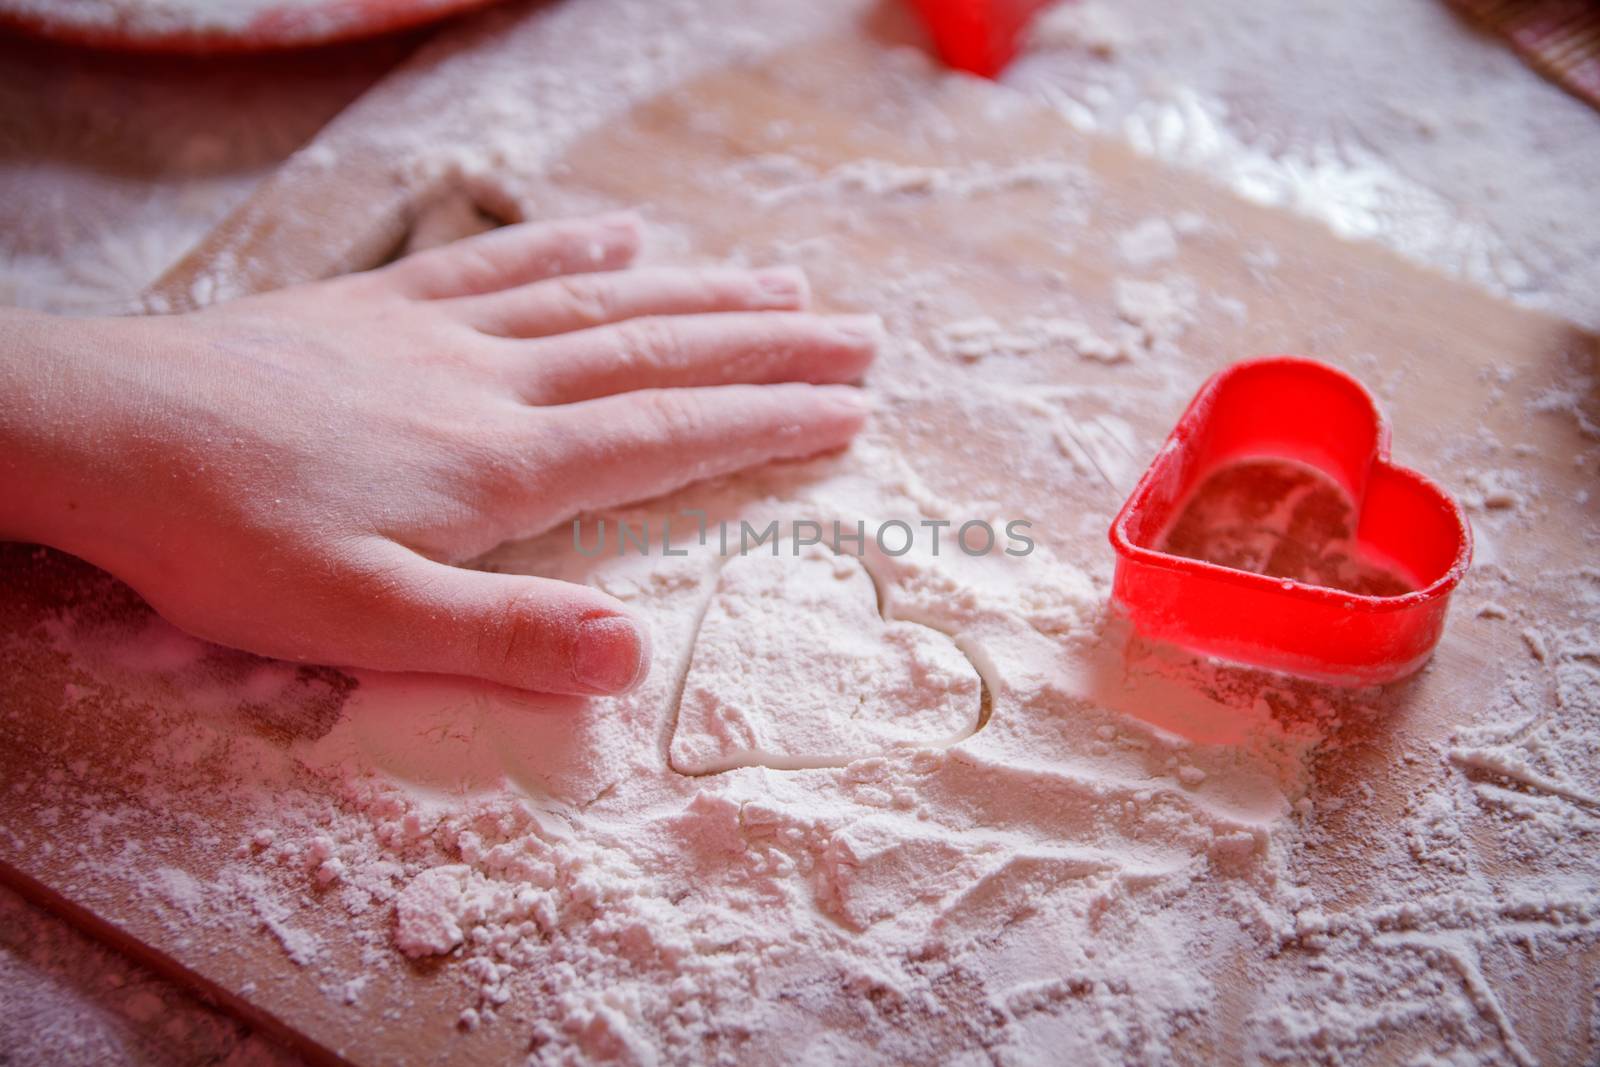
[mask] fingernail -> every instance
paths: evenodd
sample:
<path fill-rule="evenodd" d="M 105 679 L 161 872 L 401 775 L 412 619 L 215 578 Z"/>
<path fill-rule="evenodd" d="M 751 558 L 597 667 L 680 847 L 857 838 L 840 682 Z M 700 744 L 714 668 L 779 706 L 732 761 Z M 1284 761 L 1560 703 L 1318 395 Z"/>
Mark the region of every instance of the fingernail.
<path fill-rule="evenodd" d="M 805 305 L 808 295 L 808 288 L 804 274 L 795 268 L 774 268 L 758 271 L 755 276 L 756 284 L 762 298 L 762 306 L 781 308 L 797 308 Z"/>
<path fill-rule="evenodd" d="M 839 316 L 832 319 L 830 325 L 837 336 L 847 344 L 860 347 L 870 346 L 875 347 L 883 339 L 884 331 L 882 319 L 876 314 L 870 315 L 859 315 Z"/>
<path fill-rule="evenodd" d="M 609 616 L 587 620 L 580 625 L 573 650 L 573 674 L 579 684 L 600 693 L 620 693 L 631 689 L 642 680 L 648 668 L 648 644 L 641 631 L 632 620 L 622 616 Z"/>

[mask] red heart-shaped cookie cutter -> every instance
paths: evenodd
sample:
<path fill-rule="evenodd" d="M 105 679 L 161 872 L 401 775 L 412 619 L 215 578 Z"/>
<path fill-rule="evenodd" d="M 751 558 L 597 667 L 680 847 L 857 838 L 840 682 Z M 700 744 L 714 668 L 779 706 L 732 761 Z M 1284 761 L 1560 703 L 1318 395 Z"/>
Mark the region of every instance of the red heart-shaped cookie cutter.
<path fill-rule="evenodd" d="M 1420 473 L 1390 463 L 1390 429 L 1369 392 L 1350 374 L 1312 360 L 1278 355 L 1236 363 L 1213 376 L 1198 392 L 1110 527 L 1110 539 L 1118 556 L 1112 598 L 1142 634 L 1216 657 L 1341 684 L 1375 684 L 1402 678 L 1423 665 L 1442 633 L 1449 596 L 1471 563 L 1471 533 L 1463 510 L 1444 490 Z M 1266 458 L 1299 462 L 1329 477 L 1354 503 L 1354 550 L 1404 579 L 1411 590 L 1398 595 L 1372 595 L 1252 572 L 1158 549 L 1197 487 L 1222 466 L 1238 461 Z"/>

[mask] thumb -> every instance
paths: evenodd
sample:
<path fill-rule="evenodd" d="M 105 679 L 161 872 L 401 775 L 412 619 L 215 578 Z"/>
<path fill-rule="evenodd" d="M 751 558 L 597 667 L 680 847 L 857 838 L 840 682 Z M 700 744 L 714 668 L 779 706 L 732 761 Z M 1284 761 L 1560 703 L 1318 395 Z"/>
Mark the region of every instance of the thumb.
<path fill-rule="evenodd" d="M 402 549 L 408 557 L 392 576 L 392 583 L 368 617 L 370 652 L 358 666 L 475 676 L 518 688 L 551 693 L 599 695 L 627 692 L 642 682 L 651 661 L 648 631 L 626 606 L 613 597 L 580 584 L 539 577 L 487 573 L 448 566 Z"/>

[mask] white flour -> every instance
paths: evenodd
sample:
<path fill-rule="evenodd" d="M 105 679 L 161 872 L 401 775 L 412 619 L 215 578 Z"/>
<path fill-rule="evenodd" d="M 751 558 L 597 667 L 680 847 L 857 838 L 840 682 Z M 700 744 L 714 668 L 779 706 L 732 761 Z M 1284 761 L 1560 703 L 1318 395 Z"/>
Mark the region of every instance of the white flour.
<path fill-rule="evenodd" d="M 1031 557 L 710 558 L 577 557 L 565 530 L 493 553 L 487 565 L 589 581 L 634 604 L 654 622 L 657 658 L 647 686 L 625 699 L 586 702 L 511 696 L 453 682 L 369 676 L 351 696 L 336 677 L 211 650 L 153 621 L 130 633 L 95 614 L 111 593 L 93 580 L 48 629 L 69 675 L 60 703 L 116 743 L 118 722 L 154 720 L 161 741 L 139 758 L 137 791 L 101 791 L 85 767 L 56 767 L 13 803 L 33 806 L 94 846 L 82 869 L 108 879 L 137 869 L 142 902 L 168 916 L 170 933 L 267 931 L 338 1012 L 417 1019 L 428 1006 L 378 1000 L 375 981 L 437 965 L 463 1032 L 503 1031 L 536 1062 L 1171 1062 L 1223 1051 L 1264 1062 L 1533 1062 L 1535 1048 L 1596 1048 L 1592 957 L 1600 911 L 1595 779 L 1600 775 L 1600 572 L 1567 562 L 1521 577 L 1493 562 L 1497 541 L 1512 558 L 1542 499 L 1510 447 L 1455 441 L 1482 473 L 1465 489 L 1488 554 L 1459 593 L 1451 629 L 1516 635 L 1502 684 L 1447 724 L 1396 722 L 1374 694 L 1335 704 L 1317 688 L 1199 664 L 1144 645 L 1107 616 L 1106 520 L 1156 444 L 1130 428 L 1153 405 L 1172 411 L 1195 382 L 1182 347 L 1206 319 L 1243 306 L 1170 268 L 1203 217 L 1126 220 L 1104 302 L 1052 292 L 1028 318 L 931 303 L 956 267 L 913 263 L 892 279 L 854 269 L 836 241 L 862 203 L 931 197 L 954 211 L 1002 189 L 1042 192 L 1062 222 L 1091 220 L 1088 177 L 1058 159 L 940 169 L 872 160 L 828 171 L 779 154 L 703 179 L 769 209 L 810 211 L 816 235 L 786 248 L 739 248 L 734 257 L 811 260 L 831 306 L 879 309 L 896 338 L 871 376 L 881 413 L 846 455 L 762 471 L 609 517 L 653 522 L 680 506 L 727 518 L 1002 519 L 1009 507 L 1048 511 L 1056 534 Z M 565 5 L 546 14 L 550 68 L 477 70 L 466 53 L 455 60 L 506 112 L 484 152 L 417 157 L 418 178 L 535 175 L 581 133 L 652 89 L 806 27 L 741 32 L 700 55 L 719 18 L 683 4 Z M 1584 597 L 1574 618 L 1543 618 L 1531 608 L 1557 588 Z M 1578 385 L 1527 417 L 1587 419 Z M 1132 45 L 1103 18 L 1092 51 L 1114 55 Z M 448 1050 L 459 1035 L 444 1027 L 416 1034 L 418 1048 Z M 1577 1007 L 1552 1023 L 1530 1002 L 1547 993 Z M 155 708 L 119 703 L 124 688 L 163 694 Z M 632 17 L 630 34 L 616 33 L 595 10 Z M 693 236 L 657 232 L 662 257 Z"/>
<path fill-rule="evenodd" d="M 792 770 L 808 767 L 838 766 L 898 749 L 941 748 L 973 734 L 982 715 L 979 673 L 947 636 L 916 623 L 882 618 L 873 579 L 855 558 L 813 546 L 799 559 L 763 556 L 735 557 L 720 569 L 715 595 L 700 625 L 678 709 L 670 751 L 672 768 L 687 774 L 705 774 L 753 765 Z"/>
<path fill-rule="evenodd" d="M 1249 199 L 1311 215 L 1347 237 L 1378 240 L 1414 259 L 1593 328 L 1599 323 L 1592 300 L 1577 295 L 1600 286 L 1600 229 L 1570 224 L 1600 211 L 1596 190 L 1560 177 L 1600 163 L 1600 146 L 1587 136 L 1594 114 L 1586 105 L 1525 72 L 1511 50 L 1464 27 L 1446 3 L 1320 0 L 1285 7 L 1218 3 L 1170 5 L 1154 0 L 1083 0 L 1057 5 L 1035 23 L 1034 46 L 1002 76 L 1006 83 L 1050 103 L 1079 128 L 1117 134 L 1148 155 L 1204 173 Z M 1459 56 L 1460 66 L 1438 62 L 1447 48 Z"/>
<path fill-rule="evenodd" d="M 1099 558 L 947 556 L 750 558 L 577 558 L 564 531 L 496 554 L 497 566 L 588 578 L 646 611 L 656 625 L 658 658 L 646 689 L 628 699 L 586 702 L 492 695 L 452 682 L 369 677 L 342 708 L 327 679 L 211 651 L 152 621 L 142 633 L 104 632 L 82 612 L 53 623 L 54 639 L 89 683 L 66 695 L 76 715 L 125 715 L 104 694 L 135 682 L 174 693 L 142 797 L 96 796 L 93 779 L 53 778 L 41 801 L 91 806 L 96 837 L 125 838 L 155 809 L 189 807 L 177 782 L 223 757 L 235 783 L 219 795 L 244 835 L 214 842 L 227 859 L 203 880 L 169 868 L 144 883 L 179 928 L 267 929 L 343 1010 L 376 1012 L 364 978 L 435 957 L 471 992 L 455 1024 L 464 1032 L 511 1027 L 547 1062 L 1049 1060 L 1067 1043 L 1082 1062 L 1166 1062 L 1216 1042 L 1238 960 L 1250 958 L 1256 1007 L 1228 1027 L 1263 1062 L 1359 1062 L 1423 1044 L 1463 1063 L 1534 1062 L 1498 972 L 1508 951 L 1562 960 L 1592 944 L 1600 917 L 1593 782 L 1600 727 L 1600 674 L 1588 632 L 1537 624 L 1538 651 L 1507 667 L 1505 686 L 1454 735 L 1389 745 L 1418 783 L 1394 815 L 1363 816 L 1379 794 L 1337 770 L 1360 756 L 1368 709 L 1332 707 L 1316 689 L 1193 664 L 1141 645 L 1104 618 Z M 692 491 L 676 503 L 762 524 L 780 500 L 809 514 L 956 515 L 963 505 L 915 473 L 892 412 L 845 456 Z M 1472 577 L 1461 596 L 1522 602 L 1531 591 L 1489 571 Z M 951 731 L 971 728 L 976 679 L 989 689 L 991 716 L 974 737 L 945 748 Z M 915 737 L 889 715 L 909 699 L 936 715 Z M 885 355 L 891 383 L 925 355 L 906 345 Z M 1332 880 L 1318 867 L 1355 847 L 1358 873 Z M 361 946 L 361 969 L 341 967 L 330 933 Z M 240 697 L 279 711 L 264 739 Z M 1497 866 L 1472 835 L 1492 833 L 1514 867 Z M 1091 477 L 1057 454 L 1058 485 Z M 304 910 L 309 893 L 335 909 L 336 922 Z M 1589 571 L 1590 621 L 1600 607 L 1600 573 Z M 922 384 L 901 395 L 935 403 L 942 389 Z M 843 765 L 787 770 L 819 755 Z M 725 707 L 738 730 L 707 725 Z"/>

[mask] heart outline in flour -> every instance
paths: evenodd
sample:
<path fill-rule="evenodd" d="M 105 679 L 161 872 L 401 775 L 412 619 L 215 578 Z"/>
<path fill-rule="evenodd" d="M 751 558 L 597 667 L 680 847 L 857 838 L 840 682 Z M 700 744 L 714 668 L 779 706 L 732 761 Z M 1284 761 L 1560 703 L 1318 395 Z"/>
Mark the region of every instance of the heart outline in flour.
<path fill-rule="evenodd" d="M 740 556 L 727 556 L 719 558 L 708 582 L 710 592 L 697 611 L 688 648 L 675 683 L 663 753 L 668 769 L 685 777 L 706 777 L 752 766 L 777 771 L 791 771 L 840 768 L 858 760 L 883 755 L 883 751 L 821 758 L 789 757 L 781 765 L 763 758 L 743 758 L 728 765 L 705 770 L 684 769 L 674 760 L 673 749 L 682 721 L 684 699 L 707 617 L 722 591 L 723 570 Z M 952 632 L 920 613 L 905 613 L 895 608 L 889 595 L 890 581 L 876 569 L 874 555 L 869 551 L 859 555 L 833 553 L 858 563 L 872 585 L 877 616 L 885 623 L 902 622 L 920 626 L 947 639 L 962 656 L 978 681 L 979 713 L 970 728 L 945 739 L 920 743 L 917 747 L 945 750 L 967 741 L 987 727 L 993 717 L 995 687 L 991 678 L 993 666 L 988 657 L 958 632 Z M 792 537 L 792 524 L 780 523 L 779 543 Z"/>
<path fill-rule="evenodd" d="M 1471 528 L 1458 502 L 1425 475 L 1390 461 L 1390 427 L 1369 391 L 1353 376 L 1318 361 L 1292 356 L 1268 356 L 1236 363 L 1215 374 L 1201 387 L 1112 523 L 1108 536 L 1118 557 L 1111 598 L 1142 634 L 1224 659 L 1345 685 L 1381 684 L 1408 676 L 1427 660 L 1442 633 L 1449 596 L 1471 563 Z M 1329 476 L 1350 495 L 1356 514 L 1355 543 L 1370 556 L 1411 577 L 1417 588 L 1400 596 L 1374 596 L 1259 574 L 1154 549 L 1193 489 L 1224 463 L 1258 456 L 1302 461 Z"/>

